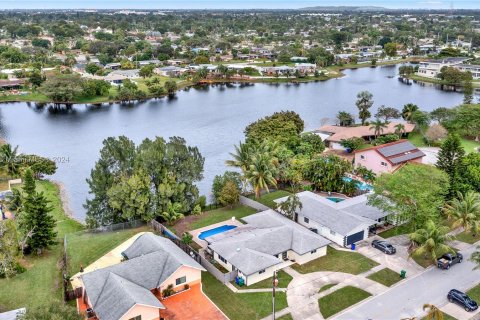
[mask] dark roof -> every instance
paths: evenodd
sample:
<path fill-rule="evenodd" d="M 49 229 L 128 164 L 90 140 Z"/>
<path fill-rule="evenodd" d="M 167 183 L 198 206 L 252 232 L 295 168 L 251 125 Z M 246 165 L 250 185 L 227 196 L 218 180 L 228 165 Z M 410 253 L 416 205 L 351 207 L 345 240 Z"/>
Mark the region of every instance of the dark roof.
<path fill-rule="evenodd" d="M 407 140 L 401 140 L 393 142 L 373 147 L 366 149 L 356 151 L 356 153 L 361 153 L 368 150 L 375 150 L 383 157 L 393 165 L 397 165 L 405 162 L 425 156 L 425 154 L 415 146 L 411 142 Z"/>

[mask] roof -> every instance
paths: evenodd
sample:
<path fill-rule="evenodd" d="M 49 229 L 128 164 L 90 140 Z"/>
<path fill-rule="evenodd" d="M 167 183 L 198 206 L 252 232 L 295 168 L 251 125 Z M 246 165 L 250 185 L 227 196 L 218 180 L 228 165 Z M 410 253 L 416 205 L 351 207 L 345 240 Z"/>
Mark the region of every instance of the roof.
<path fill-rule="evenodd" d="M 153 304 L 152 299 L 156 299 L 149 290 L 157 288 L 177 270 L 184 265 L 204 271 L 205 269 L 168 239 L 153 234 L 149 232 L 138 237 L 132 245 L 122 253 L 129 259 L 119 264 L 87 273 L 81 276 L 84 286 L 93 308 L 101 320 L 116 320 L 120 318 L 117 313 L 125 312 L 135 304 L 144 304 L 159 307 Z M 110 298 L 111 294 L 105 294 L 105 292 L 115 292 L 115 299 Z M 147 298 L 148 292 L 153 297 Z"/>
<path fill-rule="evenodd" d="M 359 227 L 366 227 L 376 224 L 376 220 L 388 215 L 388 214 L 374 207 L 367 205 L 368 200 L 366 195 L 346 199 L 338 203 L 331 201 L 326 198 L 309 191 L 305 191 L 297 194 L 302 204 L 302 209 L 299 210 L 299 215 L 306 217 L 342 235 L 347 235 Z M 277 204 L 286 200 L 286 197 L 274 200 Z"/>
<path fill-rule="evenodd" d="M 332 134 L 325 140 L 335 142 L 339 142 L 344 139 L 347 139 L 357 137 L 367 137 L 375 135 L 374 130 L 369 126 L 363 126 L 347 127 L 331 125 L 326 125 L 319 128 L 316 132 L 328 133 Z M 390 122 L 380 135 L 386 135 L 395 133 L 395 126 L 400 123 L 396 122 Z M 408 133 L 412 132 L 415 127 L 415 124 L 406 123 L 402 123 L 405 128 L 405 132 Z"/>
<path fill-rule="evenodd" d="M 373 147 L 361 150 L 358 150 L 354 153 L 360 153 L 371 150 L 374 150 L 378 153 L 385 159 L 393 165 L 397 165 L 411 160 L 420 158 L 425 156 L 425 153 L 420 150 L 409 141 L 407 140 L 401 140 L 393 142 Z"/>
<path fill-rule="evenodd" d="M 0 87 L 4 87 L 19 86 L 24 84 L 26 80 L 20 79 L 17 80 L 0 80 Z"/>
<path fill-rule="evenodd" d="M 278 213 L 273 210 L 266 210 L 266 211 L 243 218 L 247 225 L 241 226 L 231 230 L 206 238 L 210 248 L 224 258 L 238 269 L 244 274 L 249 275 L 277 264 L 282 263 L 281 259 L 274 256 L 289 250 L 292 250 L 301 255 L 316 249 L 326 246 L 330 241 L 315 233 L 310 231 Z"/>

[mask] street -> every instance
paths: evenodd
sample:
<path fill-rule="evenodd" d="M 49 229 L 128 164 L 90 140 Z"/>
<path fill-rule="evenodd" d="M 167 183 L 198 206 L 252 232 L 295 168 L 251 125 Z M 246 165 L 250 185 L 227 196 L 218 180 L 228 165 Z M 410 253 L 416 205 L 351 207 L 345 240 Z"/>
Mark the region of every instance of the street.
<path fill-rule="evenodd" d="M 461 252 L 464 256 L 463 262 L 454 266 L 449 270 L 441 270 L 434 267 L 417 276 L 402 283 L 394 288 L 340 314 L 333 319 L 342 320 L 351 320 L 358 319 L 365 320 L 394 319 L 396 320 L 415 316 L 420 317 L 425 314 L 421 307 L 426 303 L 441 307 L 447 303 L 447 294 L 450 289 L 457 289 L 465 291 L 474 286 L 480 281 L 480 270 L 473 271 L 474 265 L 469 259 L 471 254 L 475 249 L 474 245 L 470 248 Z"/>

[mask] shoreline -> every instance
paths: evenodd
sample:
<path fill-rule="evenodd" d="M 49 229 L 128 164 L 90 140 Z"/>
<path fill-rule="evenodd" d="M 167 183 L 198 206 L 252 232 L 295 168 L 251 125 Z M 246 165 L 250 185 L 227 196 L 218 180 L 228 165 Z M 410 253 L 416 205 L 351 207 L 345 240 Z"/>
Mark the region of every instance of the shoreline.
<path fill-rule="evenodd" d="M 346 70 L 352 70 L 369 67 L 373 68 L 385 66 L 390 66 L 415 61 L 415 59 L 408 58 L 406 59 L 394 60 L 390 61 L 380 62 L 375 65 L 371 65 L 370 63 L 365 63 L 352 65 L 336 66 L 332 66 L 325 68 L 329 71 L 337 75 L 326 75 L 320 76 L 316 78 L 312 76 L 304 78 L 283 78 L 269 77 L 254 78 L 210 79 L 205 79 L 198 83 L 194 83 L 187 81 L 178 84 L 178 88 L 176 92 L 200 85 L 205 84 L 221 84 L 244 83 L 284 84 L 288 83 L 292 84 L 309 83 L 321 82 L 344 77 L 346 75 L 341 71 Z M 17 99 L 3 100 L 0 95 L 0 104 L 15 103 L 21 102 L 28 103 L 33 103 L 49 105 L 49 104 L 66 106 L 81 105 L 97 105 L 121 103 L 130 103 L 140 101 L 145 101 L 164 98 L 171 95 L 167 93 L 159 96 L 147 96 L 147 99 L 124 101 L 113 99 L 109 99 L 109 97 L 96 97 L 89 101 L 80 101 L 58 103 L 51 101 L 28 99 L 28 95 L 23 96 L 19 95 L 14 97 Z"/>
<path fill-rule="evenodd" d="M 57 180 L 53 180 L 47 179 L 45 180 L 49 181 L 57 187 L 59 192 L 60 200 L 62 204 L 62 207 L 66 217 L 75 221 L 79 223 L 84 226 L 85 226 L 85 222 L 83 220 L 83 222 L 79 220 L 75 217 L 74 212 L 71 208 L 66 188 L 62 182 Z"/>

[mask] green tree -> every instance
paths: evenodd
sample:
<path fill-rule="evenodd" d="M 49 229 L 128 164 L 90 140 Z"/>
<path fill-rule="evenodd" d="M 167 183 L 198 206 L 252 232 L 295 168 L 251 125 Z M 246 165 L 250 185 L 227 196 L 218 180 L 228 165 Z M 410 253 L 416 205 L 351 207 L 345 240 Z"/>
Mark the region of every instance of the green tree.
<path fill-rule="evenodd" d="M 242 179 L 241 175 L 237 172 L 230 171 L 226 171 L 223 175 L 216 175 L 214 178 L 212 186 L 212 194 L 213 200 L 215 203 L 219 203 L 219 198 L 222 190 L 225 186 L 226 182 L 230 181 L 233 182 L 239 192 L 241 191 L 242 187 Z"/>
<path fill-rule="evenodd" d="M 82 88 L 83 79 L 76 75 L 64 74 L 66 75 L 58 75 L 50 77 L 44 82 L 40 88 L 40 91 L 53 101 L 55 103 L 66 103 L 74 101 L 75 98 L 79 96 L 83 93 L 83 86 Z"/>
<path fill-rule="evenodd" d="M 277 182 L 275 178 L 277 173 L 277 165 L 276 160 L 271 154 L 266 152 L 261 153 L 257 153 L 252 156 L 249 166 L 246 172 L 246 177 L 247 181 L 251 184 L 255 192 L 256 198 L 259 198 L 262 190 L 269 192 L 269 187 L 277 187 Z"/>
<path fill-rule="evenodd" d="M 240 193 L 237 185 L 231 180 L 227 180 L 225 184 L 221 190 L 218 199 L 219 203 L 230 208 L 238 203 L 240 199 Z"/>
<path fill-rule="evenodd" d="M 182 242 L 187 245 L 190 245 L 193 241 L 193 237 L 190 233 L 186 232 L 182 235 Z"/>
<path fill-rule="evenodd" d="M 294 142 L 294 144 L 298 143 L 300 138 L 300 134 L 304 129 L 304 122 L 298 114 L 292 111 L 282 111 L 280 112 L 276 112 L 272 115 L 258 120 L 248 125 L 244 131 L 247 141 L 258 141 L 271 140 L 276 141 L 281 144 L 286 144 Z"/>
<path fill-rule="evenodd" d="M 41 306 L 36 307 L 28 308 L 26 314 L 18 317 L 18 320 L 82 320 L 83 316 L 77 312 L 77 309 L 67 304 L 65 304 L 57 300 L 43 302 Z"/>
<path fill-rule="evenodd" d="M 384 132 L 384 129 L 388 128 L 388 122 L 384 122 L 378 119 L 375 119 L 377 120 L 371 122 L 371 125 L 369 129 L 374 131 L 375 138 L 376 138 Z"/>
<path fill-rule="evenodd" d="M 465 80 L 463 88 L 464 94 L 463 104 L 468 104 L 468 105 L 473 103 L 473 95 L 474 91 L 472 81 L 471 79 L 466 79 L 468 80 Z"/>
<path fill-rule="evenodd" d="M 351 163 L 335 155 L 331 155 L 326 157 L 320 155 L 313 157 L 308 163 L 304 175 L 306 178 L 314 184 L 316 189 L 321 191 L 340 192 L 344 185 L 343 178 L 345 174 L 353 169 Z"/>
<path fill-rule="evenodd" d="M 182 205 L 179 203 L 173 203 L 169 202 L 166 208 L 166 210 L 160 213 L 160 217 L 164 219 L 167 223 L 169 225 L 173 225 L 173 223 L 179 219 L 183 218 L 184 216 L 183 214 L 179 212 L 182 208 Z"/>
<path fill-rule="evenodd" d="M 455 228 L 460 226 L 464 228 L 465 231 L 471 231 L 475 235 L 480 229 L 480 195 L 472 191 L 468 191 L 465 195 L 459 192 L 458 193 L 457 198 L 452 199 L 445 207 L 444 210 L 448 218 L 453 221 L 452 227 Z"/>
<path fill-rule="evenodd" d="M 286 200 L 281 203 L 280 203 L 279 207 L 280 211 L 286 215 L 289 218 L 293 220 L 295 216 L 296 213 L 303 208 L 303 205 L 299 198 L 297 194 L 293 194 L 288 196 Z"/>
<path fill-rule="evenodd" d="M 426 311 L 427 309 L 427 314 L 425 317 L 426 320 L 444 320 L 444 315 L 442 311 L 439 308 L 432 304 L 424 304 L 423 307 L 423 311 Z"/>
<path fill-rule="evenodd" d="M 459 136 L 455 134 L 450 134 L 443 142 L 439 152 L 436 167 L 446 172 L 449 177 L 450 182 L 447 196 L 450 200 L 455 196 L 460 189 L 460 172 L 463 171 L 463 159 L 465 155 L 465 152 L 461 144 L 461 141 Z"/>
<path fill-rule="evenodd" d="M 341 146 L 351 151 L 348 152 L 352 152 L 359 149 L 365 144 L 365 140 L 363 138 L 353 137 L 354 138 L 342 139 L 340 142 Z"/>
<path fill-rule="evenodd" d="M 401 115 L 404 120 L 410 122 L 412 121 L 412 117 L 413 113 L 419 110 L 418 106 L 414 104 L 410 103 L 404 105 Z"/>
<path fill-rule="evenodd" d="M 18 149 L 18 145 L 14 148 L 9 144 L 5 144 L 0 147 L 0 164 L 6 171 L 9 175 L 16 176 L 20 173 L 21 164 L 19 160 Z"/>
<path fill-rule="evenodd" d="M 399 123 L 395 125 L 395 134 L 396 134 L 400 137 L 406 132 L 405 125 L 401 123 Z"/>
<path fill-rule="evenodd" d="M 397 54 L 397 43 L 392 42 L 384 44 L 384 48 L 385 54 L 391 57 L 396 56 Z"/>
<path fill-rule="evenodd" d="M 88 63 L 85 68 L 85 71 L 88 73 L 93 75 L 97 73 L 101 68 L 100 66 L 94 63 Z"/>
<path fill-rule="evenodd" d="M 373 105 L 373 96 L 370 92 L 366 91 L 362 91 L 357 94 L 357 96 L 356 105 L 359 110 L 359 117 L 361 120 L 361 124 L 364 125 L 367 119 L 371 118 L 371 114 L 369 110 Z"/>
<path fill-rule="evenodd" d="M 165 83 L 164 88 L 165 86 L 165 90 L 167 90 L 168 94 L 172 95 L 173 94 L 174 94 L 177 89 L 177 83 L 173 80 L 167 80 Z"/>
<path fill-rule="evenodd" d="M 18 234 L 15 222 L 9 219 L 5 221 L 0 221 L 0 278 L 3 277 L 10 278 L 16 275 L 17 271 L 19 252 L 19 243 Z"/>
<path fill-rule="evenodd" d="M 450 228 L 434 222 L 433 220 L 427 220 L 422 228 L 418 229 L 409 235 L 410 240 L 417 246 L 411 253 L 410 256 L 414 254 L 419 255 L 423 255 L 425 259 L 429 258 L 435 265 L 438 257 L 448 252 L 453 252 L 453 250 L 447 243 L 453 240 L 454 237 L 448 234 L 450 232 Z"/>
<path fill-rule="evenodd" d="M 462 163 L 462 170 L 458 173 L 460 173 L 460 187 L 463 193 L 464 192 L 471 190 L 475 191 L 480 193 L 480 153 L 472 152 L 463 158 Z"/>
<path fill-rule="evenodd" d="M 465 105 L 459 106 L 456 110 L 453 122 L 454 122 L 454 126 L 458 133 L 466 136 L 473 137 L 476 141 L 480 141 L 480 103 L 475 105 Z"/>
<path fill-rule="evenodd" d="M 382 105 L 378 110 L 375 116 L 377 119 L 380 118 L 384 118 L 385 123 L 386 122 L 390 119 L 396 119 L 400 118 L 400 112 L 398 109 L 391 107 L 387 107 Z"/>
<path fill-rule="evenodd" d="M 147 65 L 140 68 L 139 75 L 144 78 L 151 77 L 153 75 L 153 71 L 155 67 L 155 65 L 151 64 L 149 65 Z"/>
<path fill-rule="evenodd" d="M 339 111 L 336 117 L 337 120 L 339 125 L 342 126 L 351 126 L 355 123 L 354 116 L 351 114 L 347 112 L 343 111 Z"/>

